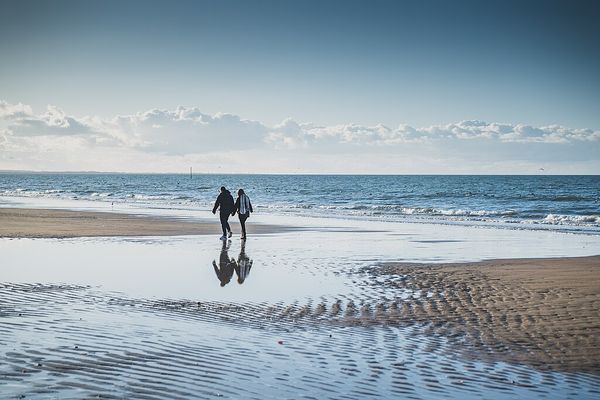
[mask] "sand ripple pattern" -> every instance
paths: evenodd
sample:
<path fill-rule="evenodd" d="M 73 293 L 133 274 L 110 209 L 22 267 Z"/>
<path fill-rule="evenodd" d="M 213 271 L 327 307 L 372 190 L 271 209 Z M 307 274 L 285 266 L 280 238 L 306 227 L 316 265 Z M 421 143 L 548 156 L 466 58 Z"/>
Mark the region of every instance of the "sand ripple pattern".
<path fill-rule="evenodd" d="M 600 257 L 578 259 L 580 266 L 569 268 L 569 260 L 545 260 L 542 266 L 536 265 L 539 261 L 519 261 L 506 264 L 507 270 L 499 269 L 497 263 L 483 263 L 435 266 L 409 265 L 389 265 L 383 268 L 371 268 L 370 273 L 375 277 L 383 277 L 383 284 L 373 288 L 387 294 L 391 290 L 401 290 L 416 294 L 416 298 L 403 302 L 393 320 L 413 323 L 427 322 L 432 333 L 445 336 L 469 356 L 480 358 L 484 356 L 514 363 L 526 363 L 538 369 L 565 371 L 583 371 L 600 375 Z"/>
<path fill-rule="evenodd" d="M 18 398 L 79 399 L 83 398 L 136 399 L 242 398 L 247 399 L 283 398 L 354 399 L 367 397 L 421 399 L 438 398 L 525 398 L 551 396 L 566 398 L 596 397 L 600 395 L 600 378 L 594 374 L 542 371 L 517 364 L 457 357 L 453 340 L 458 334 L 439 335 L 438 322 L 414 318 L 428 313 L 427 301 L 401 297 L 394 301 L 369 299 L 366 291 L 354 298 L 322 299 L 292 304 L 244 304 L 202 303 L 178 300 L 133 299 L 85 286 L 60 285 L 0 284 L 0 398 Z"/>

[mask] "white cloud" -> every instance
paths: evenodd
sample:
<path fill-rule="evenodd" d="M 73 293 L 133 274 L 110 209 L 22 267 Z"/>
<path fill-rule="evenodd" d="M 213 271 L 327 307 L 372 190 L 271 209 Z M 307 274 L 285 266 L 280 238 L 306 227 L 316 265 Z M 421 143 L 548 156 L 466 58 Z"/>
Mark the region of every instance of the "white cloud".
<path fill-rule="evenodd" d="M 4 119 L 17 118 L 21 117 L 30 116 L 34 114 L 30 106 L 25 105 L 21 103 L 15 104 L 10 104 L 5 101 L 0 100 L 0 118 Z"/>
<path fill-rule="evenodd" d="M 331 126 L 318 126 L 310 124 L 299 124 L 291 120 L 286 120 L 283 124 L 273 128 L 269 135 L 269 142 L 296 147 L 299 143 L 305 147 L 311 144 L 325 143 L 348 144 L 374 146 L 390 146 L 411 143 L 433 142 L 443 140 L 455 140 L 460 141 L 478 139 L 484 139 L 503 142 L 521 142 L 564 143 L 582 141 L 595 141 L 600 139 L 600 131 L 594 131 L 590 129 L 572 129 L 556 125 L 552 125 L 538 128 L 521 124 L 514 125 L 470 120 L 444 125 L 436 125 L 428 127 L 416 128 L 406 125 L 400 125 L 396 130 L 380 124 L 373 126 L 364 126 L 352 124 Z"/>
<path fill-rule="evenodd" d="M 174 111 L 155 109 L 133 115 L 119 116 L 107 121 L 99 121 L 98 127 L 112 137 L 117 138 L 125 145 L 149 151 L 173 154 L 187 154 L 202 153 L 222 149 L 233 149 L 254 148 L 261 145 L 264 138 L 268 131 L 267 127 L 256 121 L 246 120 L 231 114 L 217 114 L 213 116 L 201 113 L 197 108 L 178 107 Z"/>
<path fill-rule="evenodd" d="M 223 172 L 253 168 L 252 172 L 391 172 L 436 172 L 463 172 L 464 168 L 474 171 L 486 171 L 490 165 L 536 165 L 557 162 L 586 163 L 586 168 L 600 164 L 600 130 L 574 129 L 556 125 L 538 127 L 522 124 L 492 123 L 475 120 L 425 127 L 403 125 L 393 128 L 380 124 L 371 126 L 348 124 L 325 126 L 288 119 L 274 126 L 224 113 L 208 115 L 196 108 L 178 107 L 174 110 L 154 109 L 129 115 L 120 115 L 110 118 L 72 116 L 57 107 L 50 106 L 42 113 L 35 113 L 28 105 L 0 102 L 0 168 L 47 169 L 106 169 L 106 160 L 110 160 L 121 170 L 140 170 L 140 166 L 169 165 L 176 168 L 191 162 L 206 163 L 206 168 L 214 167 Z"/>

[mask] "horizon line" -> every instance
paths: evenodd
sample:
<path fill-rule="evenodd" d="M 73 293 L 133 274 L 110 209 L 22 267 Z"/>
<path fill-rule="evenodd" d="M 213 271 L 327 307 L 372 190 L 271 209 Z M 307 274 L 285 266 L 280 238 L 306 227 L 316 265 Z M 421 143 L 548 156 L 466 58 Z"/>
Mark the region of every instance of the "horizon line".
<path fill-rule="evenodd" d="M 595 174 L 591 173 L 587 174 L 583 173 L 577 174 L 525 173 L 349 173 L 305 172 L 301 173 L 285 172 L 278 173 L 258 172 L 249 173 L 245 172 L 194 172 L 193 175 L 253 175 L 276 176 L 340 176 L 600 176 L 600 174 Z M 190 176 L 189 171 L 185 172 L 145 172 L 123 171 L 95 171 L 91 170 L 71 171 L 63 171 L 59 170 L 55 171 L 47 170 L 12 170 L 1 169 L 0 174 L 6 174 L 10 173 L 19 174 L 88 174 L 92 175 L 97 174 L 113 174 L 146 175 L 181 175 Z"/>

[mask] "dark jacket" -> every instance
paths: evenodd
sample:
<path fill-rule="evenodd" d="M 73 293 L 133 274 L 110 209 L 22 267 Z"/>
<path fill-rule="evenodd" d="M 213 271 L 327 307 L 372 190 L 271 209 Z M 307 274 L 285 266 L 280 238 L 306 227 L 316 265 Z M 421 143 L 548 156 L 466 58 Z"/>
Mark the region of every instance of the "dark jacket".
<path fill-rule="evenodd" d="M 213 208 L 213 212 L 214 214 L 219 207 L 220 209 L 220 214 L 231 214 L 235 210 L 233 197 L 229 191 L 224 192 L 220 193 L 216 200 L 215 204 Z"/>

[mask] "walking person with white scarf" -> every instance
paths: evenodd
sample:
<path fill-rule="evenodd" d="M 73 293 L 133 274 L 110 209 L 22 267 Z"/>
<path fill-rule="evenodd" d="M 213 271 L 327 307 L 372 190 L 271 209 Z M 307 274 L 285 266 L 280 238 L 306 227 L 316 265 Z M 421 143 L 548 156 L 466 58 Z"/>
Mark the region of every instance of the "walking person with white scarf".
<path fill-rule="evenodd" d="M 252 206 L 249 197 L 245 193 L 243 189 L 238 189 L 238 196 L 235 202 L 233 214 L 234 216 L 237 211 L 242 231 L 241 240 L 246 240 L 246 231 L 245 222 L 249 217 L 251 212 L 253 212 Z"/>

